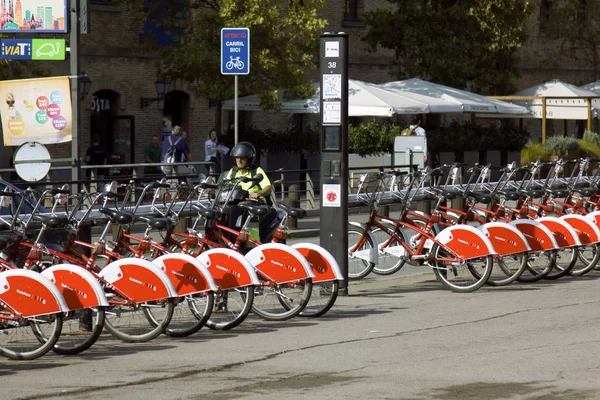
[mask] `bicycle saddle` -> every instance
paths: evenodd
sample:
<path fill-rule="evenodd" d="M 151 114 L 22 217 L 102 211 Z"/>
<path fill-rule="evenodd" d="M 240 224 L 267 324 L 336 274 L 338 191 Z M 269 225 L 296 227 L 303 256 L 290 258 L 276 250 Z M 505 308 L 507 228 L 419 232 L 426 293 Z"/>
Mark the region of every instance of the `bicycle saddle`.
<path fill-rule="evenodd" d="M 40 222 L 50 228 L 56 228 L 63 227 L 68 224 L 69 220 L 67 216 L 40 215 L 34 215 L 32 220 Z"/>
<path fill-rule="evenodd" d="M 112 222 L 123 225 L 131 223 L 133 221 L 134 217 L 132 213 L 127 211 L 123 211 L 115 210 L 107 208 L 99 208 L 99 212 L 108 216 Z"/>
<path fill-rule="evenodd" d="M 443 189 L 435 187 L 431 187 L 430 189 L 434 191 L 445 198 L 445 199 L 450 200 L 456 199 L 457 195 L 457 192 L 453 190 Z"/>
<path fill-rule="evenodd" d="M 170 218 L 162 217 L 144 216 L 140 216 L 135 219 L 146 223 L 150 228 L 155 229 L 164 229 L 170 226 L 172 222 Z"/>
<path fill-rule="evenodd" d="M 526 189 L 522 189 L 517 192 L 521 195 L 521 196 L 534 198 L 538 198 L 543 196 L 544 192 L 540 190 L 536 190 L 532 189 L 528 190 Z"/>
<path fill-rule="evenodd" d="M 496 192 L 499 196 L 512 201 L 517 200 L 521 197 L 519 193 L 516 191 L 508 191 L 500 190 Z"/>
<path fill-rule="evenodd" d="M 474 198 L 477 202 L 481 203 L 486 204 L 490 203 L 492 201 L 492 197 L 488 194 L 479 193 L 477 192 L 467 191 L 465 194 L 470 197 Z"/>
<path fill-rule="evenodd" d="M 306 210 L 299 208 L 290 207 L 286 205 L 282 204 L 277 205 L 284 210 L 290 217 L 301 218 L 305 217 L 307 213 L 306 214 Z"/>
<path fill-rule="evenodd" d="M 239 207 L 244 209 L 248 211 L 252 214 L 258 216 L 260 216 L 268 214 L 271 207 L 266 205 L 259 204 L 255 204 L 243 202 L 238 204 Z"/>
<path fill-rule="evenodd" d="M 546 189 L 546 192 L 554 197 L 558 197 L 563 198 L 568 196 L 569 195 L 569 191 L 565 189 Z"/>
<path fill-rule="evenodd" d="M 203 217 L 208 220 L 214 220 L 220 218 L 221 214 L 221 211 L 217 209 L 205 208 L 197 204 L 192 204 L 192 208 L 197 211 Z"/>
<path fill-rule="evenodd" d="M 587 187 L 585 188 L 577 188 L 573 191 L 580 194 L 585 197 L 587 197 L 591 196 L 596 193 L 597 193 L 598 189 L 597 188 Z"/>

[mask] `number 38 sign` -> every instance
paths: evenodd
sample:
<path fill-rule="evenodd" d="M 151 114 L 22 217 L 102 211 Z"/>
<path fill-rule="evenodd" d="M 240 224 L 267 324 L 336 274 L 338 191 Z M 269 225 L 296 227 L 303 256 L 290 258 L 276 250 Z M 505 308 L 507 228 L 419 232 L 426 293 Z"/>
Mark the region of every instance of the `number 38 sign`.
<path fill-rule="evenodd" d="M 250 60 L 249 61 L 250 49 L 250 33 L 248 28 L 223 28 L 221 31 L 221 73 L 225 75 L 245 75 L 249 74 Z"/>

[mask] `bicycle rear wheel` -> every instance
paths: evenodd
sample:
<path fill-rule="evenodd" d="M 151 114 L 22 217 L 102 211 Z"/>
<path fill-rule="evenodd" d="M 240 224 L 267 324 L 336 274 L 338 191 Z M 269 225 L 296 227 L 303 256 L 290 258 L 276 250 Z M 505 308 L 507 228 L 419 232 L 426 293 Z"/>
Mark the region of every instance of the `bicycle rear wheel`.
<path fill-rule="evenodd" d="M 213 309 L 210 318 L 205 325 L 214 330 L 228 330 L 236 327 L 243 322 L 251 311 L 254 298 L 254 286 L 247 286 L 228 290 L 224 290 L 215 294 L 215 299 Z"/>
<path fill-rule="evenodd" d="M 159 336 L 167 327 L 173 315 L 174 305 L 174 298 L 168 298 L 162 300 L 146 302 L 133 305 L 116 305 L 106 311 L 105 328 L 114 336 L 126 342 L 146 342 Z"/>
<path fill-rule="evenodd" d="M 501 256 L 495 259 L 494 267 L 491 274 L 486 283 L 491 286 L 504 286 L 512 283 L 518 279 L 527 267 L 527 263 L 528 257 L 527 253 L 518 253 L 514 254 Z"/>
<path fill-rule="evenodd" d="M 533 251 L 528 253 L 528 260 L 526 269 L 517 280 L 520 282 L 536 282 L 544 278 L 551 271 L 554 266 L 557 250 L 551 250 L 549 251 Z"/>
<path fill-rule="evenodd" d="M 368 275 L 373 270 L 375 263 L 369 261 L 369 252 L 376 247 L 370 236 L 366 235 L 362 240 L 362 245 L 352 251 L 351 251 L 361 238 L 363 234 L 363 229 L 354 225 L 348 225 L 348 258 L 348 278 L 352 280 L 362 279 Z"/>
<path fill-rule="evenodd" d="M 459 263 L 446 249 L 442 248 L 439 244 L 435 244 L 432 249 L 432 253 L 434 257 L 433 264 L 434 273 L 439 281 L 454 292 L 459 292 L 463 293 L 475 291 L 485 284 L 491 273 L 493 265 L 493 260 L 491 255 L 469 260 Z"/>
<path fill-rule="evenodd" d="M 169 336 L 176 337 L 185 337 L 197 332 L 204 326 L 210 317 L 214 304 L 214 293 L 210 292 L 183 296 L 177 299 L 172 318 L 164 333 Z M 154 318 L 153 309 L 149 308 L 147 313 Z M 158 320 L 153 323 L 158 324 Z"/>
<path fill-rule="evenodd" d="M 272 321 L 280 321 L 287 320 L 299 314 L 309 302 L 313 285 L 310 277 L 296 281 L 281 284 L 275 283 L 271 285 L 258 286 L 255 290 L 255 295 L 252 307 L 253 312 L 264 319 Z"/>
<path fill-rule="evenodd" d="M 12 360 L 32 360 L 40 357 L 50 351 L 58 340 L 61 333 L 63 317 L 63 313 L 55 313 L 55 314 L 35 316 L 27 318 L 15 319 L 4 319 L 0 318 L 0 354 Z M 0 314 L 16 315 L 13 311 L 0 304 Z M 48 340 L 40 340 L 39 332 L 43 332 L 43 337 Z"/>
<path fill-rule="evenodd" d="M 600 244 L 590 244 L 579 248 L 578 261 L 570 272 L 570 275 L 575 276 L 581 276 L 587 273 L 596 267 L 600 258 Z"/>
<path fill-rule="evenodd" d="M 556 258 L 553 269 L 543 278 L 546 279 L 553 280 L 564 276 L 570 273 L 573 268 L 578 260 L 578 256 L 579 250 L 577 247 L 570 247 L 566 248 L 563 248 L 558 251 L 556 255 Z"/>
<path fill-rule="evenodd" d="M 91 309 L 83 309 L 71 311 L 64 314 L 62 331 L 59 339 L 53 347 L 53 351 L 58 354 L 65 355 L 73 355 L 78 354 L 88 349 L 97 341 L 101 334 L 104 327 L 105 315 L 105 311 L 103 307 L 98 307 Z M 48 340 L 44 331 L 35 329 L 39 339 L 44 341 Z"/>
<path fill-rule="evenodd" d="M 318 317 L 323 315 L 328 311 L 329 311 L 334 304 L 337 298 L 339 290 L 339 281 L 335 280 L 332 281 L 313 283 L 312 292 L 308 303 L 300 313 L 299 315 L 303 317 Z"/>

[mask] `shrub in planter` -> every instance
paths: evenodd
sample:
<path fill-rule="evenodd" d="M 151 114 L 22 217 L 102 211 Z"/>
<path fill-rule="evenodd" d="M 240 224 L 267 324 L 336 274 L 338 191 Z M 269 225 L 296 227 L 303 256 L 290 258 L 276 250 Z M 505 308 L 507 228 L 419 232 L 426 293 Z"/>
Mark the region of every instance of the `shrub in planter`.
<path fill-rule="evenodd" d="M 533 143 L 531 144 L 527 144 L 521 151 L 521 165 L 525 165 L 535 161 L 539 160 L 543 162 L 550 160 L 552 154 L 548 150 L 545 144 L 539 143 Z"/>
<path fill-rule="evenodd" d="M 382 123 L 372 120 L 367 123 L 356 126 L 352 125 L 349 126 L 349 152 L 358 154 L 362 156 L 385 154 L 390 154 L 393 152 L 394 140 L 395 136 L 400 136 L 403 128 L 387 121 Z"/>
<path fill-rule="evenodd" d="M 568 155 L 568 153 L 577 150 L 579 147 L 578 140 L 572 137 L 567 137 L 553 136 L 546 139 L 546 148 L 550 154 L 560 157 L 564 157 Z"/>

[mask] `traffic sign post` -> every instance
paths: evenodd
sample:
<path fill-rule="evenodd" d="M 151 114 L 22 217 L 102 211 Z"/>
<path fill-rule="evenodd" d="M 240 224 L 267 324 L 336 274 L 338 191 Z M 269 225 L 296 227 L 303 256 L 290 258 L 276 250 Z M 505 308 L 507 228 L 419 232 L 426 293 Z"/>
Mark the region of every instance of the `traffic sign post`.
<path fill-rule="evenodd" d="M 224 75 L 245 75 L 249 74 L 250 64 L 249 55 L 250 57 L 250 33 L 248 28 L 222 28 L 221 33 L 221 73 Z"/>
<path fill-rule="evenodd" d="M 245 75 L 249 74 L 250 64 L 250 33 L 248 28 L 221 28 L 221 73 L 224 75 L 234 75 L 234 144 L 238 143 L 238 107 L 237 103 L 238 93 L 238 75 Z"/>

